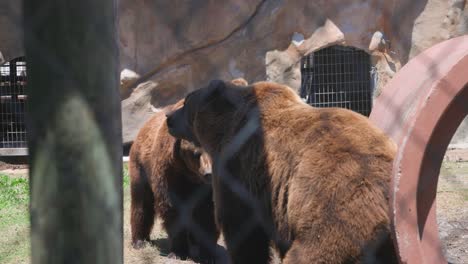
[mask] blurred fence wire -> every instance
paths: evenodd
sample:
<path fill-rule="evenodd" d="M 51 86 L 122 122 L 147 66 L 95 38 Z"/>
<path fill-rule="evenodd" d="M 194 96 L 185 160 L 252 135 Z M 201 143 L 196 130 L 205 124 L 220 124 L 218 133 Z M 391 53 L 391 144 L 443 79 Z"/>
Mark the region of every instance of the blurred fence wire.
<path fill-rule="evenodd" d="M 121 143 L 120 102 L 118 92 L 118 63 L 116 23 L 118 1 L 100 1 L 84 0 L 73 3 L 69 1 L 43 1 L 39 4 L 32 0 L 24 0 L 24 22 L 20 16 L 12 16 L 14 22 L 24 28 L 28 84 L 26 90 L 29 109 L 26 116 L 28 137 L 31 159 L 31 218 L 33 245 L 33 263 L 39 263 L 47 259 L 51 263 L 69 260 L 77 247 L 85 262 L 90 247 L 94 246 L 93 254 L 86 260 L 113 263 L 121 262 L 123 257 L 118 255 L 122 250 L 121 227 L 122 223 L 121 200 L 120 173 Z M 264 236 L 278 243 L 277 247 L 285 252 L 291 245 L 281 240 L 277 227 L 272 220 L 272 200 L 278 199 L 271 183 L 266 181 L 258 182 L 256 186 L 246 185 L 244 177 L 257 177 L 254 171 L 258 169 L 269 169 L 266 163 L 266 153 L 258 152 L 258 157 L 249 164 L 240 164 L 239 156 L 252 154 L 252 145 L 266 144 L 262 124 L 262 111 L 256 106 L 246 113 L 241 127 L 237 128 L 236 133 L 223 147 L 223 151 L 213 158 L 214 176 L 222 182 L 222 191 L 233 197 L 243 214 L 235 230 L 221 230 L 230 235 L 228 247 L 255 253 L 256 248 L 245 249 L 243 245 L 256 236 Z M 209 236 L 192 217 L 197 203 L 206 196 L 206 189 L 201 189 L 187 200 L 172 193 L 170 202 L 179 207 L 179 215 L 173 226 L 177 229 L 189 228 L 199 243 L 209 244 Z M 421 10 L 428 1 L 401 1 L 394 5 L 393 13 L 398 13 L 403 24 L 415 20 L 414 10 Z M 400 49 L 391 52 L 404 52 L 402 61 L 408 60 L 411 41 L 407 36 L 410 29 L 402 29 L 398 23 L 391 23 L 388 30 L 392 31 L 393 38 L 403 40 Z M 422 68 L 430 69 L 428 80 L 443 79 L 444 73 L 440 73 L 439 62 L 420 55 L 418 62 Z M 384 102 L 393 114 L 387 117 L 389 123 L 400 124 L 405 121 L 407 109 L 401 109 L 391 101 Z M 87 208 L 92 204 L 100 225 L 91 229 L 96 234 L 90 234 L 88 228 L 94 221 Z M 232 166 L 250 167 L 247 175 L 234 175 Z M 62 250 L 68 254 L 61 259 L 48 255 L 47 250 Z M 434 165 L 437 175 L 441 157 L 434 155 L 426 155 Z M 379 71 L 373 66 L 369 73 L 369 81 L 378 82 Z M 1 111 L 6 111 L 6 99 L 2 83 L 0 87 Z M 67 110 L 71 112 L 80 109 L 81 116 L 69 117 L 59 111 Z M 5 113 L 0 112 L 2 135 L 9 129 L 3 122 Z M 401 127 L 397 125 L 384 132 L 397 135 Z M 92 240 L 116 240 L 108 247 Z M 446 54 L 463 47 L 452 46 L 439 52 Z M 3 3 L 6 8 L 0 13 L 17 12 L 13 7 Z M 415 141 L 424 150 L 426 141 L 416 136 Z M 71 98 L 78 98 L 72 106 L 64 106 Z M 43 222 L 51 217 L 49 210 L 55 214 L 49 225 Z M 384 1 L 374 1 L 385 12 Z M 80 131 L 85 135 L 74 133 L 72 127 L 81 127 Z M 100 237 L 101 229 L 109 231 L 108 236 Z M 226 262 L 226 256 L 219 255 L 217 262 Z M 73 228 L 63 220 L 71 221 L 79 227 Z M 408 98 L 406 105 L 413 108 L 412 98 Z M 144 73 L 145 79 L 159 72 Z M 366 254 L 370 263 L 375 261 L 371 254 Z M 461 221 L 468 222 L 468 215 L 464 215 Z M 308 256 L 297 256 L 298 262 Z M 303 144 L 318 144 L 321 142 L 304 142 Z M 293 135 L 288 135 L 290 141 L 296 140 Z M 80 121 L 85 116 L 90 123 Z M 85 141 L 74 140 L 74 135 Z M 263 188 L 261 195 L 256 188 Z M 272 257 L 273 261 L 279 261 L 278 257 Z M 84 162 L 90 166 L 77 165 Z M 98 137 L 96 142 L 89 137 Z M 353 230 L 342 230 L 346 234 Z M 77 240 L 67 244 L 66 240 Z M 227 127 L 231 120 L 225 120 Z M 215 204 L 218 196 L 214 193 Z M 97 153 L 106 157 L 96 157 Z M 104 166 L 98 162 L 108 162 Z M 107 251 L 102 256 L 99 251 Z M 443 89 L 441 93 L 450 93 Z"/>

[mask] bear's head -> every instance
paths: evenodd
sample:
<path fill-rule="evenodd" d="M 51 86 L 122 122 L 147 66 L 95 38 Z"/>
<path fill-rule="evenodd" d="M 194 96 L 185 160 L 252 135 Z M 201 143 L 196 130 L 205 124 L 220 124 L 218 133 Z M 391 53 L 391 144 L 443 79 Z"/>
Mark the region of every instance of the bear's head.
<path fill-rule="evenodd" d="M 189 171 L 191 171 L 193 176 L 196 176 L 193 180 L 197 182 L 201 180 L 202 182 L 209 183 L 211 182 L 211 176 L 212 172 L 211 161 L 208 155 L 202 148 L 197 146 L 193 143 L 183 139 L 177 141 L 176 144 L 178 155 Z"/>
<path fill-rule="evenodd" d="M 185 99 L 184 106 L 168 114 L 167 122 L 169 129 L 169 133 L 178 138 L 189 140 L 202 147 L 211 154 L 216 153 L 221 144 L 229 141 L 236 140 L 235 135 L 242 135 L 241 129 L 246 128 L 249 132 L 245 135 L 253 133 L 262 127 L 262 115 L 267 114 L 272 114 L 276 111 L 281 111 L 287 107 L 299 104 L 305 105 L 297 94 L 290 88 L 286 86 L 270 82 L 258 82 L 248 86 L 236 85 L 231 82 L 226 82 L 219 80 L 213 80 L 207 86 L 192 92 Z"/>
<path fill-rule="evenodd" d="M 178 139 L 175 144 L 175 151 L 178 161 L 184 164 L 187 169 L 191 172 L 190 176 L 195 176 L 194 181 L 202 181 L 208 183 L 212 182 L 210 181 L 212 170 L 211 165 L 211 161 L 208 155 L 199 145 L 192 141 L 187 140 L 183 140 Z M 175 111 L 183 107 L 185 98 L 176 103 L 164 109 L 166 116 Z"/>
<path fill-rule="evenodd" d="M 243 96 L 248 94 L 249 86 L 238 86 L 231 83 L 218 80 L 210 81 L 209 86 L 196 90 L 186 96 L 184 106 L 167 114 L 167 124 L 169 129 L 169 133 L 175 137 L 187 140 L 204 147 L 219 144 L 221 139 L 226 132 L 234 117 L 234 115 L 245 100 Z M 209 152 L 211 150 L 205 149 Z"/>

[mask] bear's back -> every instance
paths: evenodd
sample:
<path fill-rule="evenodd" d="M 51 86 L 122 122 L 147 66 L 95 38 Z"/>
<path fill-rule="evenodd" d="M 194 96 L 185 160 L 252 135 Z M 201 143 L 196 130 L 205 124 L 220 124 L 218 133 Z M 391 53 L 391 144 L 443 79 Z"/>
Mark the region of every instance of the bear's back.
<path fill-rule="evenodd" d="M 149 168 L 153 167 L 154 160 L 161 156 L 172 155 L 172 149 L 171 145 L 175 140 L 168 132 L 166 123 L 165 110 L 154 114 L 144 125 L 140 130 L 132 146 L 130 153 L 130 159 L 137 159 L 143 165 L 148 165 L 145 167 Z"/>
<path fill-rule="evenodd" d="M 298 198 L 294 196 L 290 197 L 293 206 L 298 208 L 290 211 L 294 212 L 297 226 L 312 226 L 309 219 L 321 219 L 325 222 L 315 221 L 314 225 L 328 225 L 332 219 L 322 217 L 328 215 L 333 218 L 355 228 L 354 233 L 355 238 L 365 240 L 371 237 L 375 227 L 383 223 L 388 225 L 388 198 L 393 158 L 396 151 L 396 147 L 391 140 L 369 122 L 367 118 L 349 110 L 335 108 L 325 109 L 309 109 L 310 114 L 298 113 L 309 117 L 314 121 L 308 123 L 309 127 L 297 136 L 296 143 L 302 150 L 296 171 L 290 181 L 291 188 L 298 188 L 302 191 L 292 191 L 293 194 L 300 194 Z M 311 217 L 307 219 L 302 217 L 306 212 Z M 308 197 L 310 201 L 304 201 L 304 197 Z M 364 218 L 367 224 L 361 224 Z M 302 125 L 308 125 L 305 121 Z"/>
<path fill-rule="evenodd" d="M 301 105 L 288 110 L 284 109 L 268 116 L 271 120 L 262 119 L 262 128 L 264 136 L 264 147 L 269 156 L 274 157 L 275 161 L 271 161 L 267 163 L 290 168 L 286 173 L 284 169 L 278 170 L 272 167 L 272 171 L 281 171 L 288 175 L 300 175 L 300 177 L 317 177 L 317 175 L 335 175 L 337 181 L 359 178 L 362 173 L 387 181 L 390 179 L 391 166 L 396 152 L 396 145 L 381 131 L 372 124 L 367 118 L 349 110 L 338 108 L 316 108 L 305 105 Z"/>

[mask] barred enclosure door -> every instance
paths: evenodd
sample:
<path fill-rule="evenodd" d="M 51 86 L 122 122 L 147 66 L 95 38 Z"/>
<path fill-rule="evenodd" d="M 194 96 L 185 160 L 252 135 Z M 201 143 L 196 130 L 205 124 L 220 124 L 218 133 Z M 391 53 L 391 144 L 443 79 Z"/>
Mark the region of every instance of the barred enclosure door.
<path fill-rule="evenodd" d="M 317 51 L 302 58 L 301 65 L 301 97 L 305 98 L 306 102 L 316 107 L 340 107 L 350 109 L 363 115 L 369 116 L 372 105 L 372 86 L 370 56 L 365 52 L 356 48 L 339 46 L 332 46 Z"/>
<path fill-rule="evenodd" d="M 27 148 L 25 123 L 24 115 L 26 99 L 25 90 L 27 77 L 26 74 L 26 64 L 24 56 L 15 59 L 0 66 L 0 150 L 11 148 Z"/>

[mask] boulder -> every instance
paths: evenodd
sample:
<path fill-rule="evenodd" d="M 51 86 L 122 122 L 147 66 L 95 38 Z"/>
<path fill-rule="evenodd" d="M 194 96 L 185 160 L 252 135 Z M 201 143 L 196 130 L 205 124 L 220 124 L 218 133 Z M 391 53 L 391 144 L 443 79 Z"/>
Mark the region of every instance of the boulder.
<path fill-rule="evenodd" d="M 123 139 L 123 143 L 126 144 L 132 143 L 134 139 L 138 133 L 140 127 L 151 117 L 153 113 L 159 111 L 159 109 L 155 108 L 151 105 L 151 96 L 152 94 L 158 86 L 158 84 L 150 81 L 141 84 L 136 88 L 132 92 L 131 96 L 121 102 L 122 111 Z"/>

